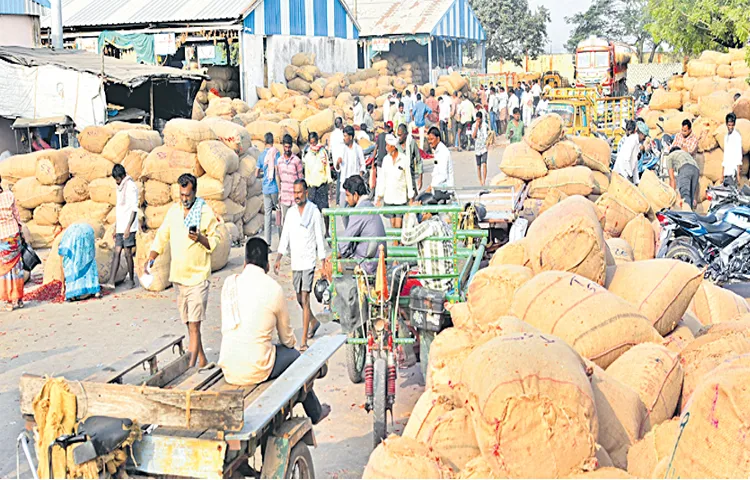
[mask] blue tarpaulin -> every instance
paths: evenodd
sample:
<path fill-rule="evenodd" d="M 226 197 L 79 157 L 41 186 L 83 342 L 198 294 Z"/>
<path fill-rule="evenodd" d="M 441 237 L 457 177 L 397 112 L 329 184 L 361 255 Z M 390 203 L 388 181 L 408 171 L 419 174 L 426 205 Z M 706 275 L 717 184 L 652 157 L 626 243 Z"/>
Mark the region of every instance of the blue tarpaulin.
<path fill-rule="evenodd" d="M 152 65 L 156 64 L 156 58 L 154 48 L 154 39 L 153 35 L 145 34 L 126 34 L 110 31 L 103 31 L 98 38 L 98 51 L 100 54 L 106 44 L 112 45 L 120 49 L 131 49 L 135 50 L 137 62 Z"/>

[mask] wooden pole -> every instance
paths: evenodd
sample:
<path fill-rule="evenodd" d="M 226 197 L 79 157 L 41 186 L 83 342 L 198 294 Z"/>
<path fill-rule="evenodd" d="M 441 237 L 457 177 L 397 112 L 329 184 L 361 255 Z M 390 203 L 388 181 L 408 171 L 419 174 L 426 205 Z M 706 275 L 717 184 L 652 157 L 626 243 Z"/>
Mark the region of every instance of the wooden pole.
<path fill-rule="evenodd" d="M 150 88 L 150 126 L 153 130 L 154 126 L 154 81 L 155 80 L 151 79 Z"/>

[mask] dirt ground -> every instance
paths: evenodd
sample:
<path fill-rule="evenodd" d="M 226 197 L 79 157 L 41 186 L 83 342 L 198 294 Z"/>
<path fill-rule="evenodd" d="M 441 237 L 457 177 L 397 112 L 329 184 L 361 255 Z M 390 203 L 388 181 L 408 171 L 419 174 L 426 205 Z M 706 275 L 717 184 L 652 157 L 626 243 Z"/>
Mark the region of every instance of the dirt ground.
<path fill-rule="evenodd" d="M 73 304 L 33 304 L 13 313 L 0 312 L 0 429 L 4 434 L 0 441 L 0 477 L 16 476 L 15 440 L 24 427 L 19 408 L 18 381 L 23 373 L 64 376 L 69 379 L 82 379 L 104 366 L 112 363 L 165 334 L 187 334 L 176 311 L 176 293 L 171 289 L 156 295 L 140 289 L 126 290 L 120 289 L 102 299 Z M 371 436 L 372 418 L 364 409 L 364 385 L 353 385 L 347 378 L 344 352 L 342 348 L 330 359 L 328 377 L 316 382 L 315 389 L 321 401 L 332 405 L 332 414 L 314 429 L 318 447 L 312 451 L 317 478 L 360 478 L 372 449 Z M 205 348 L 209 361 L 217 361 L 220 345 L 220 291 L 225 277 L 240 271 L 243 263 L 242 248 L 233 248 L 228 266 L 212 276 L 207 322 L 202 327 Z M 414 404 L 423 390 L 419 365 L 399 374 L 393 431 L 400 434 Z M 477 179 L 473 153 L 453 153 L 456 185 L 476 185 Z M 283 262 L 279 279 L 286 293 L 293 326 L 299 339 L 301 333 L 302 316 L 291 287 L 291 273 L 288 261 Z M 498 173 L 502 150 L 494 149 L 490 151 L 488 178 Z M 340 331 L 338 324 L 330 323 L 322 326 L 317 335 L 330 335 Z M 22 456 L 20 470 L 22 478 L 32 478 Z M 425 186 L 429 181 L 431 162 L 426 162 Z M 321 307 L 314 303 L 313 312 L 321 311 Z"/>

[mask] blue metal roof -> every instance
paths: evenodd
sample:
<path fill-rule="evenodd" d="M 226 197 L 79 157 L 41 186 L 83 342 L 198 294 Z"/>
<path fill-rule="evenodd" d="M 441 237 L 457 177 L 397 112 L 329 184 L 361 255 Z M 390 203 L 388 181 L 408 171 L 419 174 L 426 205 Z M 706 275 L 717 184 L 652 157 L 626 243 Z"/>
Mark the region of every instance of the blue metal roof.
<path fill-rule="evenodd" d="M 323 36 L 347 39 L 359 39 L 359 29 L 357 25 L 343 0 L 260 0 L 244 20 L 243 25 L 248 33 L 262 35 L 274 35 Z"/>
<path fill-rule="evenodd" d="M 51 8 L 50 0 L 0 0 L 0 14 L 9 15 L 31 15 L 40 16 L 45 13 L 43 8 Z"/>

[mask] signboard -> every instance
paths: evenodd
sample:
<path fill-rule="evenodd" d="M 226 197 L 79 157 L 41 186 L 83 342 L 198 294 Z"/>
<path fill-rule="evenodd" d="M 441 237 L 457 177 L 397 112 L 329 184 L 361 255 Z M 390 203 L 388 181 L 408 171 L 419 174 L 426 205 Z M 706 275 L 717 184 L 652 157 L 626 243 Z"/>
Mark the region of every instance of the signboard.
<path fill-rule="evenodd" d="M 372 51 L 387 52 L 390 50 L 390 43 L 388 39 L 373 39 L 371 45 Z"/>
<path fill-rule="evenodd" d="M 154 53 L 157 55 L 172 55 L 176 53 L 176 42 L 174 33 L 163 33 L 159 34 L 154 34 Z"/>
<path fill-rule="evenodd" d="M 213 44 L 198 45 L 198 60 L 213 60 L 216 55 L 216 50 Z"/>

